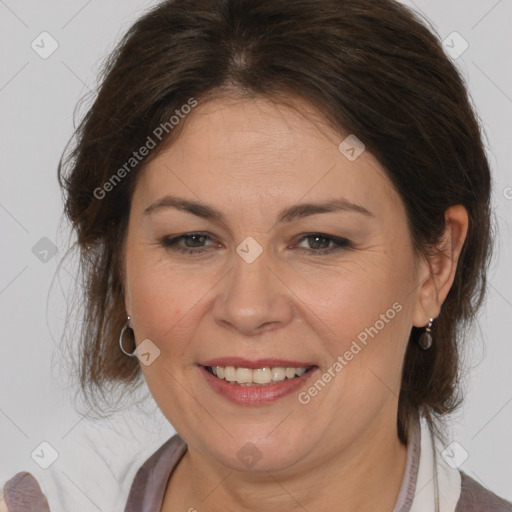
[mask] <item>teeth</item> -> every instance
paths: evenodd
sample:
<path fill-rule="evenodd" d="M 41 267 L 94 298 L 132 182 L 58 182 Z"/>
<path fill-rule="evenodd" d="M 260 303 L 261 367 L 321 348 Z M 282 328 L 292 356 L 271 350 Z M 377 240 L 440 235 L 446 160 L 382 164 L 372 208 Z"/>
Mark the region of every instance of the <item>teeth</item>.
<path fill-rule="evenodd" d="M 290 379 L 294 377 L 295 375 L 296 369 L 294 368 L 287 367 L 285 371 L 285 374 L 288 379 Z"/>
<path fill-rule="evenodd" d="M 285 368 L 281 367 L 274 367 L 276 368 L 272 368 L 272 380 L 275 381 L 281 381 L 285 379 L 286 377 L 286 372 Z"/>
<path fill-rule="evenodd" d="M 239 367 L 229 366 L 224 367 L 220 366 L 209 367 L 214 375 L 221 379 L 242 385 L 248 385 L 257 384 L 262 385 L 302 376 L 310 368 L 304 367 L 297 368 L 289 367 L 267 367 L 255 369 L 251 369 Z"/>
<path fill-rule="evenodd" d="M 224 380 L 232 382 L 236 381 L 236 371 L 235 367 L 232 366 L 228 366 L 224 368 Z M 219 368 L 218 366 L 217 369 Z"/>
<path fill-rule="evenodd" d="M 241 368 L 237 368 L 236 371 L 236 379 L 237 383 L 241 384 L 246 383 L 252 383 L 253 379 L 253 372 L 251 369 Z"/>
<path fill-rule="evenodd" d="M 272 372 L 270 368 L 260 368 L 262 369 L 258 369 L 252 370 L 252 380 L 254 383 L 261 384 L 267 384 L 272 381 Z"/>

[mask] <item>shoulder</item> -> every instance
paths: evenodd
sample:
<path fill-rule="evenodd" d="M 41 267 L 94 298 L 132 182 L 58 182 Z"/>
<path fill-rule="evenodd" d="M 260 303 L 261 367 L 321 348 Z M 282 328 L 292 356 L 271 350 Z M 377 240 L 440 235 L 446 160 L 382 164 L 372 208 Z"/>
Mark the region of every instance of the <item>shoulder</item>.
<path fill-rule="evenodd" d="M 153 453 L 143 464 L 136 473 L 131 486 L 125 511 L 126 512 L 155 509 L 154 500 L 158 501 L 163 496 L 167 482 L 171 474 L 187 450 L 187 444 L 176 434 L 168 440 Z"/>
<path fill-rule="evenodd" d="M 475 480 L 462 471 L 460 471 L 461 477 L 461 493 L 455 512 L 512 512 L 512 503 L 505 500 L 484 487 Z"/>
<path fill-rule="evenodd" d="M 138 474 L 145 475 L 154 474 L 155 472 L 159 472 L 163 469 L 171 469 L 176 465 L 187 450 L 186 444 L 178 434 L 175 434 L 156 450 L 143 464 L 139 469 Z"/>
<path fill-rule="evenodd" d="M 32 474 L 25 472 L 20 472 L 15 475 L 4 485 L 3 492 L 4 497 L 0 504 L 0 512 L 30 512 L 36 510 L 39 512 L 50 512 L 49 506 L 45 496 L 42 492 L 39 484 Z"/>

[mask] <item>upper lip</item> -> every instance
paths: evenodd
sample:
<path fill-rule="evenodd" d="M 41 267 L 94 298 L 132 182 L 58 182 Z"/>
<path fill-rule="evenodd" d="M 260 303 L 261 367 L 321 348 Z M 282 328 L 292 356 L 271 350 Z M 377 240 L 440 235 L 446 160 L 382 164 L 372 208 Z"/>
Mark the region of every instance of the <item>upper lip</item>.
<path fill-rule="evenodd" d="M 316 366 L 314 363 L 294 360 L 287 360 L 275 358 L 266 358 L 251 360 L 239 357 L 224 357 L 212 359 L 198 363 L 202 366 L 232 366 L 236 367 L 254 369 L 266 367 L 291 367 L 295 368 Z"/>

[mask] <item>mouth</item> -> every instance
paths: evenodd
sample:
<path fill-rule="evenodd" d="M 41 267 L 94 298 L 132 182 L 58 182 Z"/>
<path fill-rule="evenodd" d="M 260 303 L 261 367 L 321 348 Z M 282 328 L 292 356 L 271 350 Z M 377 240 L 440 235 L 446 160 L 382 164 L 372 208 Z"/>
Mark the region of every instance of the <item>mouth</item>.
<path fill-rule="evenodd" d="M 266 386 L 275 384 L 286 380 L 289 381 L 300 377 L 312 370 L 316 366 L 297 367 L 281 366 L 254 368 L 238 367 L 229 365 L 227 366 L 205 366 L 206 371 L 218 379 L 223 380 L 234 385 L 247 386 Z"/>
<path fill-rule="evenodd" d="M 205 362 L 198 364 L 198 368 L 211 389 L 221 396 L 238 405 L 264 405 L 280 399 L 298 390 L 314 374 L 319 370 L 318 366 L 310 363 L 270 359 L 266 360 L 250 361 L 237 358 L 225 358 Z"/>

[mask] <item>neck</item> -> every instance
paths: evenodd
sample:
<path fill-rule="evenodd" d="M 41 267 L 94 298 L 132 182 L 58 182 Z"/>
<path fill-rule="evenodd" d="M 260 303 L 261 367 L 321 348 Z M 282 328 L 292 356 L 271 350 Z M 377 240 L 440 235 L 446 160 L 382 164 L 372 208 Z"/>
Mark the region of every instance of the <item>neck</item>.
<path fill-rule="evenodd" d="M 289 468 L 279 471 L 239 472 L 221 465 L 190 447 L 173 474 L 165 494 L 162 512 L 170 512 L 176 510 L 208 510 L 212 512 L 235 510 L 242 512 L 276 512 L 302 510 L 337 510 L 341 512 L 353 512 L 363 510 L 378 510 L 382 512 L 392 512 L 397 499 L 405 470 L 408 448 L 399 442 L 395 424 L 385 426 L 380 422 L 372 425 L 349 446 L 342 451 L 320 459 L 316 464 L 309 463 L 301 468 Z"/>

